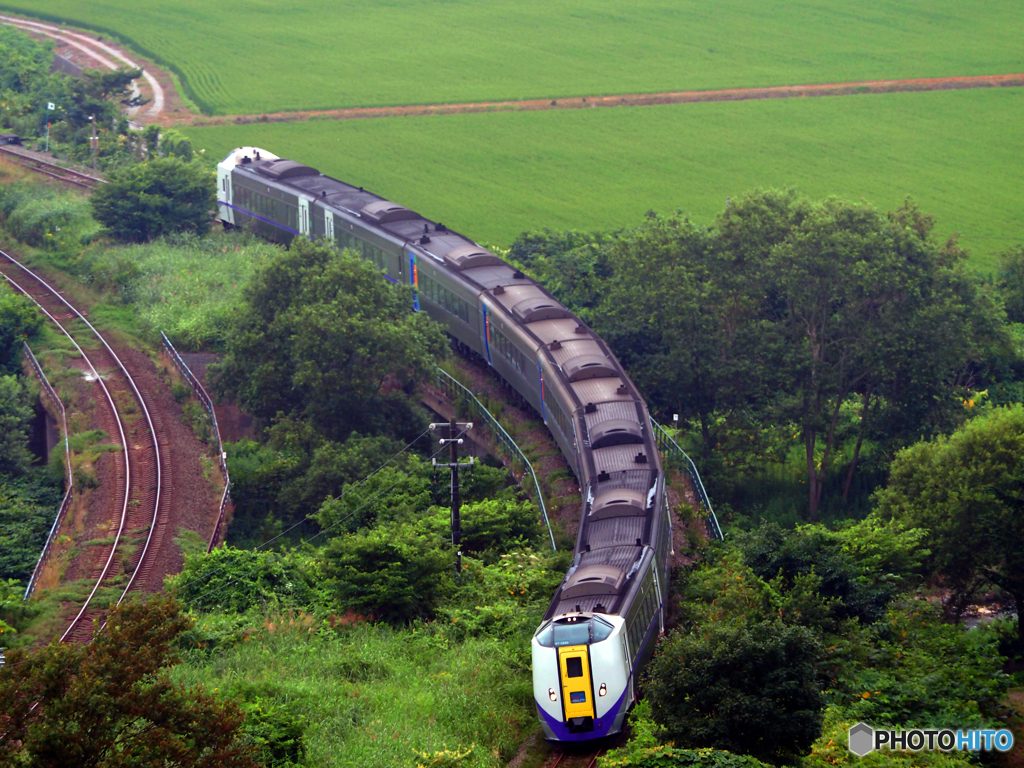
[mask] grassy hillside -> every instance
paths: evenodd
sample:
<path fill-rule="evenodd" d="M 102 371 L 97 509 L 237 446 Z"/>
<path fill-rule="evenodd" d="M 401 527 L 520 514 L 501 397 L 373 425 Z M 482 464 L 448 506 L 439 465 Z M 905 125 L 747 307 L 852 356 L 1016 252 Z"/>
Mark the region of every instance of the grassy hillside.
<path fill-rule="evenodd" d="M 899 78 L 1020 72 L 1020 41 L 1024 27 L 1024 6 L 1017 0 L 873 0 L 857 3 L 830 0 L 765 3 L 758 0 L 640 0 L 627 4 L 606 0 L 523 0 L 515 4 L 464 0 L 396 0 L 369 4 L 355 0 L 278 4 L 233 0 L 140 0 L 125 14 L 125 4 L 111 0 L 4 0 L 1 8 L 113 32 L 179 72 L 194 98 L 205 110 L 225 114 L 293 109 L 533 98 Z"/>
<path fill-rule="evenodd" d="M 326 173 L 366 187 L 452 226 L 482 242 L 506 246 L 520 231 L 539 228 L 607 230 L 636 223 L 649 208 L 664 212 L 680 209 L 706 223 L 724 208 L 726 198 L 756 187 L 794 187 L 812 197 L 836 194 L 890 211 L 911 194 L 924 210 L 937 216 L 941 236 L 960 231 L 963 244 L 974 251 L 977 268 L 991 268 L 996 253 L 1024 241 L 1024 204 L 1018 192 L 1024 154 L 1024 89 L 999 89 L 565 111 L 498 113 L 394 119 L 229 126 L 190 130 L 196 144 L 219 156 L 235 146 L 254 144 L 313 165 Z"/>

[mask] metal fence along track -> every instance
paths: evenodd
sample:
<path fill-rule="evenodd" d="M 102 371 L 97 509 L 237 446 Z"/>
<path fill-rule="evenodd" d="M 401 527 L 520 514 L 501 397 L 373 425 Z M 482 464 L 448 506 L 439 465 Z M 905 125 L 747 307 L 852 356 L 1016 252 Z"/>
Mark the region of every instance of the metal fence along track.
<path fill-rule="evenodd" d="M 208 543 L 207 553 L 213 550 L 221 533 L 226 508 L 230 501 L 230 479 L 226 461 L 226 457 L 212 400 L 202 384 L 180 356 L 166 335 L 161 331 L 162 342 L 176 367 L 189 383 L 205 408 L 209 412 L 217 442 L 218 454 L 218 464 L 222 472 L 224 480 L 224 490 L 220 504 L 218 518 L 212 535 Z"/>
<path fill-rule="evenodd" d="M 73 481 L 70 459 L 66 410 L 61 400 L 47 379 L 38 361 L 27 343 L 23 343 L 24 350 L 31 367 L 39 379 L 42 393 L 60 414 L 62 432 L 64 439 L 66 486 L 66 491 L 48 536 L 26 589 L 23 599 L 28 600 L 34 590 L 45 559 L 55 541 L 62 521 L 72 501 Z"/>
<path fill-rule="evenodd" d="M 704 516 L 709 538 L 720 540 L 724 538 L 718 522 L 694 462 L 676 442 L 663 426 L 656 422 L 652 416 L 651 421 L 654 428 L 657 445 L 665 458 L 666 462 L 687 473 L 699 505 Z"/>
<path fill-rule="evenodd" d="M 484 406 L 471 391 L 442 369 L 437 367 L 437 386 L 444 395 L 455 404 L 458 411 L 460 407 L 468 413 L 474 422 L 484 424 L 489 431 L 494 442 L 503 453 L 513 462 L 520 462 L 524 469 L 524 474 L 528 474 L 532 480 L 535 495 L 548 531 L 552 550 L 557 550 L 543 496 L 535 471 L 523 452 L 499 422 Z"/>

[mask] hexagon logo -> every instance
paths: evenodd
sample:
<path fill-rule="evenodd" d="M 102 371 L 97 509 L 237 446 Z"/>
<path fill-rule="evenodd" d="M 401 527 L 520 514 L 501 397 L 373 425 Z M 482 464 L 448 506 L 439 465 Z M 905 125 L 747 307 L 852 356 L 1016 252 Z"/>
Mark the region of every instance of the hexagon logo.
<path fill-rule="evenodd" d="M 860 757 L 864 757 L 874 749 L 873 741 L 874 730 L 870 726 L 862 722 L 850 727 L 848 737 L 848 746 L 851 752 Z"/>

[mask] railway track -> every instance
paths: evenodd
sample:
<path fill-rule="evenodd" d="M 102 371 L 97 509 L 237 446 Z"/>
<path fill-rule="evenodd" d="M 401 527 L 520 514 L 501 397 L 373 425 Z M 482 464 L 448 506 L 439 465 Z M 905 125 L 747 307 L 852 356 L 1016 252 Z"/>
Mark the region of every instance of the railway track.
<path fill-rule="evenodd" d="M 27 150 L 17 150 L 8 146 L 0 147 L 0 154 L 12 159 L 17 163 L 38 173 L 59 181 L 82 188 L 92 190 L 107 182 L 104 179 L 57 165 L 45 159 L 38 154 Z"/>
<path fill-rule="evenodd" d="M 111 452 L 115 490 L 110 495 L 112 502 L 108 520 L 86 522 L 87 528 L 100 533 L 96 538 L 110 542 L 87 546 L 75 564 L 75 577 L 90 579 L 93 585 L 90 593 L 62 636 L 61 641 L 89 641 L 93 634 L 93 620 L 104 613 L 92 603 L 101 588 L 123 583 L 117 602 L 122 602 L 130 592 L 145 589 L 153 561 L 148 555 L 159 547 L 165 527 L 160 524 L 169 504 L 168 494 L 162 493 L 168 448 L 152 411 L 150 397 L 140 391 L 128 369 L 112 348 L 87 319 L 46 282 L 7 253 L 0 251 L 0 273 L 10 285 L 33 300 L 55 326 L 69 338 L 82 357 L 82 373 L 96 388 L 97 424 L 115 441 L 119 440 L 120 451 Z M 87 330 L 73 327 L 83 323 Z"/>
<path fill-rule="evenodd" d="M 563 751 L 556 754 L 554 761 L 551 763 L 550 768 L 594 768 L 599 758 L 604 754 L 605 750 L 601 750 L 591 755 L 592 754 L 571 755 Z"/>

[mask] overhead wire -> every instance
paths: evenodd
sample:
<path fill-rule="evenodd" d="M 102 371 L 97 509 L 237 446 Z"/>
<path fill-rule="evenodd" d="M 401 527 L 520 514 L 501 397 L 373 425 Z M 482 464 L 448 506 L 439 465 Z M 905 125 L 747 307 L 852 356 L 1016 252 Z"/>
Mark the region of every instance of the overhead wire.
<path fill-rule="evenodd" d="M 373 502 L 396 486 L 412 473 L 406 471 L 388 487 L 383 489 L 340 520 L 314 534 L 307 539 L 303 539 L 301 543 L 306 544 L 327 533 L 353 517 Z M 398 453 L 365 478 L 357 485 L 351 488 L 338 499 L 343 498 L 349 492 L 360 486 L 375 475 L 392 461 L 407 450 L 417 441 L 427 434 L 428 430 L 416 438 Z M 191 597 L 189 601 L 198 601 L 240 581 L 240 576 L 212 589 Z M 201 580 L 207 580 L 212 576 L 226 569 L 226 565 L 196 578 L 178 588 L 182 589 Z M 255 548 L 254 552 L 284 535 L 285 531 Z M 427 458 L 431 459 L 435 458 L 446 449 L 443 445 Z M 299 522 L 287 530 L 292 530 L 303 523 Z M 464 430 L 457 435 L 456 439 L 465 434 Z"/>

